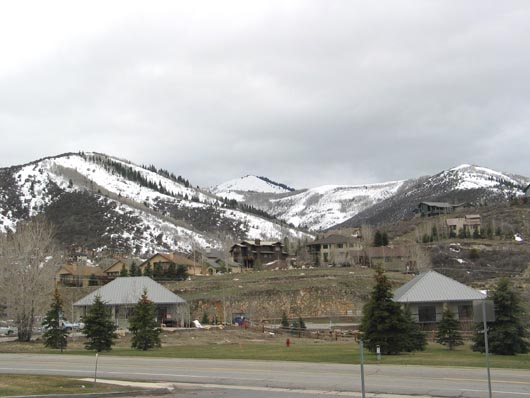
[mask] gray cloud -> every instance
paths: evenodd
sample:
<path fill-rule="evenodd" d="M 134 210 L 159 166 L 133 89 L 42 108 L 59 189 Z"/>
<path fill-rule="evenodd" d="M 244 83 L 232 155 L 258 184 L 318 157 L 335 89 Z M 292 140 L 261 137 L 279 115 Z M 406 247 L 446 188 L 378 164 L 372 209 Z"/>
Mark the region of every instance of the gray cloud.
<path fill-rule="evenodd" d="M 461 163 L 473 163 L 530 176 L 530 165 L 527 160 L 529 128 L 530 10 L 527 2 L 492 2 L 383 1 L 371 6 L 361 2 L 313 2 L 267 2 L 201 3 L 201 7 L 173 8 L 169 2 L 158 9 L 141 2 L 133 3 L 126 14 L 120 7 L 104 11 L 100 2 L 84 13 L 67 8 L 66 14 L 55 18 L 52 10 L 42 17 L 50 19 L 44 29 L 25 36 L 19 47 L 0 43 L 0 51 L 17 66 L 0 72 L 0 166 L 7 166 L 66 151 L 94 150 L 169 169 L 204 187 L 247 174 L 264 175 L 296 187 L 333 183 L 354 184 L 406 178 L 438 172 Z M 38 37 L 48 31 L 53 30 L 49 42 Z M 17 32 L 12 24 L 10 37 L 16 42 Z M 46 43 L 48 51 L 36 51 Z M 106 13 L 102 23 L 97 12 Z"/>

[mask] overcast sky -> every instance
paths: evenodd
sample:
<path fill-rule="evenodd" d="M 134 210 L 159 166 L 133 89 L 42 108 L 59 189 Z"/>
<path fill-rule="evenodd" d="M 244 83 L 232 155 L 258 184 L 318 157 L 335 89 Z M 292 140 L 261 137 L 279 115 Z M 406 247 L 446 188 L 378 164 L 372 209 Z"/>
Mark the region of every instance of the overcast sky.
<path fill-rule="evenodd" d="M 359 184 L 409 178 L 435 173 L 465 162 L 530 176 L 530 1 L 395 1 L 210 1 L 91 1 L 84 2 L 62 1 L 13 1 L 0 4 L 0 168 L 70 151 L 98 151 L 143 164 L 152 163 L 189 179 L 193 185 L 209 186 L 249 174 L 262 175 L 298 188 L 329 184 Z"/>

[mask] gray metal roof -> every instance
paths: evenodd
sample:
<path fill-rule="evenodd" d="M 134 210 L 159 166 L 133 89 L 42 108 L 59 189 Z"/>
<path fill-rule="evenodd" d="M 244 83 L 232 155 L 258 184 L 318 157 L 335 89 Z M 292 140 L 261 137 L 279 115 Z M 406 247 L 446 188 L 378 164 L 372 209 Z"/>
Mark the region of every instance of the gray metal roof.
<path fill-rule="evenodd" d="M 96 296 L 99 295 L 104 302 L 108 305 L 114 305 L 137 304 L 145 288 L 146 289 L 148 298 L 156 304 L 172 304 L 185 303 L 186 301 L 150 278 L 145 276 L 139 277 L 119 277 L 74 303 L 74 306 L 88 306 L 92 305 Z"/>
<path fill-rule="evenodd" d="M 394 301 L 402 303 L 433 302 L 443 302 L 462 301 L 481 300 L 486 298 L 486 295 L 461 283 L 434 271 L 428 271 L 419 275 L 399 288 L 394 293 Z"/>
<path fill-rule="evenodd" d="M 426 202 L 420 202 L 420 204 L 425 204 L 432 207 L 451 208 L 458 205 L 454 205 L 446 202 L 430 202 L 424 201 Z"/>

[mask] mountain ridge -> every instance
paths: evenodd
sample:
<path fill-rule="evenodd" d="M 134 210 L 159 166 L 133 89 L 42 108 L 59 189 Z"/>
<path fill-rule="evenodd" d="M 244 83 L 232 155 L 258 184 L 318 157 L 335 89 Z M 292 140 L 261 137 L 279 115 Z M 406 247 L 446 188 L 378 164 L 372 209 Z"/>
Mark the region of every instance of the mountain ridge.
<path fill-rule="evenodd" d="M 419 201 L 472 202 L 478 204 L 506 200 L 521 194 L 530 181 L 530 178 L 496 171 L 485 167 L 463 164 L 430 176 L 371 184 L 349 185 L 326 185 L 305 189 L 296 190 L 267 178 L 249 175 L 209 189 L 194 188 L 185 178 L 154 166 L 140 166 L 128 160 L 95 152 L 69 152 L 64 154 L 46 157 L 21 165 L 0 168 L 0 232 L 14 229 L 18 222 L 39 214 L 46 214 L 60 229 L 58 234 L 65 245 L 81 244 L 95 250 L 109 250 L 139 254 L 148 252 L 173 250 L 189 252 L 196 248 L 226 248 L 235 241 L 245 239 L 280 240 L 286 238 L 296 240 L 310 240 L 314 235 L 306 230 L 318 231 L 369 224 L 378 225 L 412 217 Z"/>
<path fill-rule="evenodd" d="M 264 194 L 242 190 L 233 190 L 226 193 L 233 199 L 258 207 L 295 226 L 301 226 L 314 230 L 325 230 L 344 227 L 358 226 L 364 223 L 379 224 L 386 222 L 394 222 L 400 219 L 412 217 L 414 209 L 420 201 L 435 200 L 452 202 L 458 198 L 468 202 L 499 201 L 520 194 L 523 188 L 530 182 L 530 178 L 498 171 L 485 167 L 465 163 L 440 172 L 432 176 L 424 176 L 402 180 L 370 184 L 350 185 L 326 185 L 284 193 L 280 195 Z"/>
<path fill-rule="evenodd" d="M 89 249 L 106 250 L 144 254 L 149 252 L 173 250 L 191 252 L 194 247 L 219 249 L 243 238 L 280 239 L 287 237 L 293 239 L 310 238 L 311 235 L 287 226 L 263 212 L 246 206 L 223 202 L 220 198 L 200 189 L 191 187 L 187 180 L 156 168 L 141 166 L 116 157 L 94 152 L 69 153 L 47 157 L 26 164 L 0 169 L 0 231 L 12 230 L 20 221 L 39 214 L 51 215 L 52 220 L 63 229 L 69 230 L 70 234 L 60 234 L 69 242 L 67 236 L 83 236 L 83 229 L 96 232 L 79 244 L 87 244 Z M 106 224 L 97 228 L 91 228 L 94 220 Z"/>

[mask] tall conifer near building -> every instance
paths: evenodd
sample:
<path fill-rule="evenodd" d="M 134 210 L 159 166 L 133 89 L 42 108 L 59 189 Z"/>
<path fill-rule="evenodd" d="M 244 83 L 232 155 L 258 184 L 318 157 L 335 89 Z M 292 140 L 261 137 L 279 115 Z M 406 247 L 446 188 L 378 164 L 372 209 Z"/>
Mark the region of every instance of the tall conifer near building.
<path fill-rule="evenodd" d="M 443 311 L 442 318 L 438 326 L 438 331 L 436 336 L 436 340 L 439 344 L 446 345 L 451 351 L 455 347 L 464 344 L 462 336 L 459 330 L 459 322 L 455 317 L 452 311 L 446 306 Z"/>
<path fill-rule="evenodd" d="M 85 345 L 86 350 L 93 350 L 97 352 L 106 351 L 111 351 L 114 341 L 117 337 L 116 330 L 116 325 L 112 322 L 110 308 L 107 308 L 99 295 L 97 295 L 94 300 L 93 304 L 89 308 L 87 315 L 83 318 L 85 325 L 83 332 L 87 338 Z"/>
<path fill-rule="evenodd" d="M 63 351 L 67 346 L 67 341 L 68 331 L 63 326 L 62 320 L 63 314 L 63 301 L 57 288 L 55 288 L 50 309 L 47 313 L 42 323 L 45 329 L 43 336 L 45 346 Z"/>
<path fill-rule="evenodd" d="M 494 302 L 495 312 L 495 322 L 488 322 L 488 331 L 489 349 L 491 353 L 503 355 L 513 355 L 521 353 L 528 353 L 530 348 L 529 343 L 527 339 L 528 335 L 524 321 L 521 315 L 525 312 L 522 306 L 520 296 L 513 288 L 510 282 L 507 278 L 503 278 L 498 282 L 493 293 L 492 298 Z M 473 351 L 485 352 L 483 328 L 482 323 L 477 325 L 477 332 L 474 337 Z"/>
<path fill-rule="evenodd" d="M 384 274 L 382 270 L 377 270 L 375 277 L 376 283 L 372 291 L 370 299 L 363 308 L 363 317 L 361 325 L 361 330 L 366 346 L 370 351 L 375 352 L 378 345 L 382 354 L 397 354 L 404 351 L 408 352 L 423 349 L 420 339 L 411 339 L 410 333 L 411 329 L 411 319 L 406 316 L 399 303 L 393 301 L 393 296 L 390 283 Z"/>
<path fill-rule="evenodd" d="M 148 298 L 147 291 L 145 289 L 133 311 L 133 315 L 129 319 L 129 329 L 133 335 L 131 343 L 132 348 L 135 348 L 144 351 L 161 345 L 160 338 L 161 329 L 157 322 L 156 305 Z"/>

